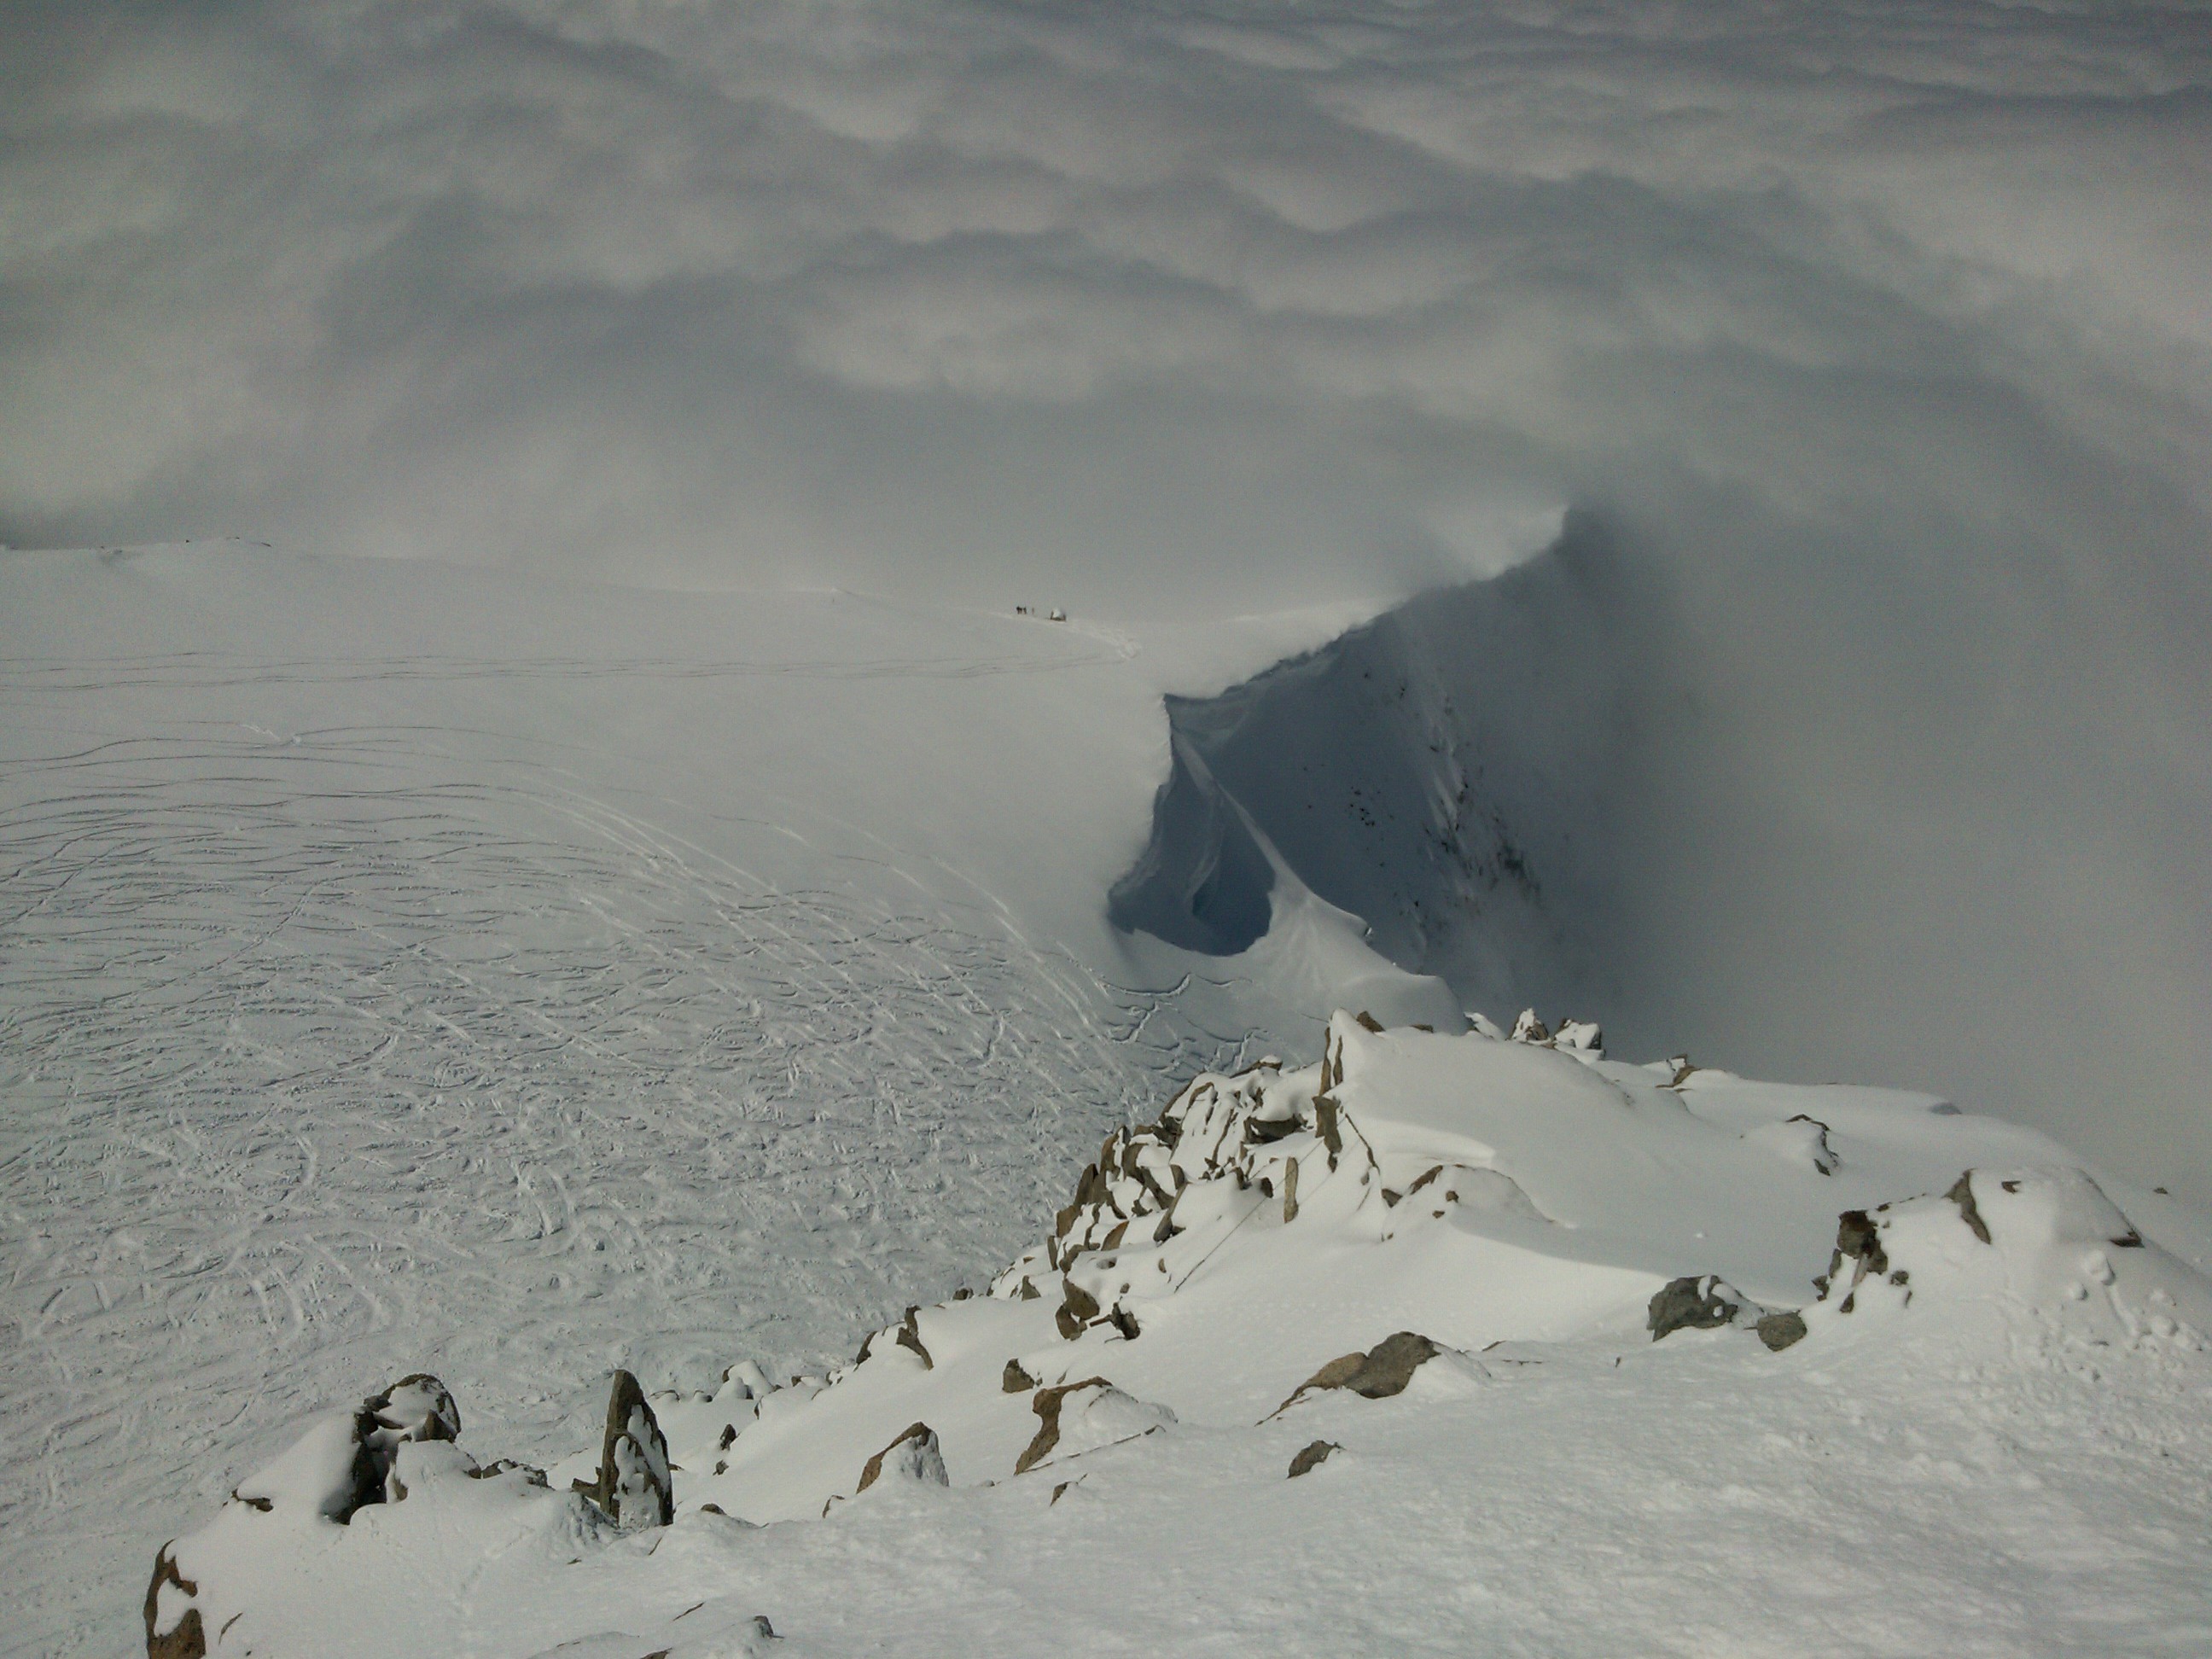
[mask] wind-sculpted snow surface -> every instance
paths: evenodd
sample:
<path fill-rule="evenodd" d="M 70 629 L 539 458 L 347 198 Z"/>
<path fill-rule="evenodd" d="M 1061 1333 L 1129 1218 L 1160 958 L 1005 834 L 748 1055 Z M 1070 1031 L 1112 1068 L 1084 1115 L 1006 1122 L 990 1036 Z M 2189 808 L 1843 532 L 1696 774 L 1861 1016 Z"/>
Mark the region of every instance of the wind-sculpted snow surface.
<path fill-rule="evenodd" d="M 2212 1460 L 2212 1293 L 2202 1218 L 2147 1193 L 2120 1205 L 2055 1143 L 1921 1096 L 1757 1084 L 1681 1062 L 1612 1063 L 1587 1025 L 1562 1043 L 1527 1016 L 1516 1037 L 1389 1030 L 1339 1015 L 1320 1066 L 1200 1074 L 1152 1123 L 1111 1134 L 1052 1229 L 979 1297 L 909 1310 L 843 1366 L 777 1388 L 744 1361 L 716 1389 L 653 1398 L 678 1484 L 672 1525 L 623 1532 L 570 1478 L 593 1467 L 592 1448 L 547 1472 L 482 1469 L 456 1445 L 399 1445 L 400 1498 L 333 1520 L 326 1504 L 257 1505 L 264 1476 L 158 1557 L 148 1601 L 149 1653 L 244 1653 L 682 1656 L 1090 1652 L 2033 1654 L 2192 1651 L 2212 1632 L 2212 1597 L 2200 1570 Z"/>

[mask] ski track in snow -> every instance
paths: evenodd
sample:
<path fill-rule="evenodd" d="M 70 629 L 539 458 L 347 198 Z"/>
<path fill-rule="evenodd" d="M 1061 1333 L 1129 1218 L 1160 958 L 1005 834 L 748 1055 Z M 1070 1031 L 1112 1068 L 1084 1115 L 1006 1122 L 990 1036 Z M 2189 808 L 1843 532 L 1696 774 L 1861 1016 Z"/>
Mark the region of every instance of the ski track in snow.
<path fill-rule="evenodd" d="M 528 1457 L 566 1450 L 616 1363 L 647 1381 L 700 1382 L 739 1356 L 787 1369 L 841 1358 L 862 1329 L 1000 1261 L 1034 1231 L 1103 1128 L 1158 1105 L 1167 1079 L 1227 1052 L 1164 1009 L 1021 944 L 985 915 L 886 904 L 884 884 L 780 890 L 527 766 L 458 761 L 422 731 L 330 729 L 284 741 L 171 720 L 151 734 L 9 761 L 0 828 L 0 1572 L 15 1607 L 0 1635 L 6 1653 L 133 1651 L 137 1602 L 154 1547 L 213 1504 L 307 1413 L 428 1367 L 455 1387 L 475 1444 Z M 237 666 L 167 661 L 102 681 L 171 689 Z M 33 663 L 16 693 L 91 686 L 95 677 Z"/>

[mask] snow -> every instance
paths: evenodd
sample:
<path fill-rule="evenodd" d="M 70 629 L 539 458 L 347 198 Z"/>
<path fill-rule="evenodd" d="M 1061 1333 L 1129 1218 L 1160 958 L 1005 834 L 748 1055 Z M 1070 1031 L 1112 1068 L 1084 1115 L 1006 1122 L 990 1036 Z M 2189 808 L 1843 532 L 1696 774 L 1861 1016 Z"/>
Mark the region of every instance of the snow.
<path fill-rule="evenodd" d="M 2207 1644 L 2212 1224 L 2185 1204 L 2112 1180 L 2047 1135 L 1910 1092 L 1772 1083 L 1608 1052 L 1594 1020 L 1468 1018 L 1438 981 L 1395 969 L 1248 817 L 1240 825 L 1265 877 L 1265 929 L 1225 957 L 1114 929 L 1104 896 L 1144 851 L 1171 759 L 1162 696 L 1214 690 L 1313 641 L 1311 617 L 1133 632 L 820 592 L 671 595 L 203 547 L 1 558 L 0 1224 L 11 1342 L 0 1351 L 0 1652 L 134 1651 L 155 1552 L 172 1539 L 177 1580 L 154 1589 L 157 1634 L 198 1615 L 211 1653 L 543 1656 L 1115 1653 L 2188 1652 Z M 1394 1392 L 1300 1385 L 1402 1332 L 1437 1347 Z M 1650 1336 L 1651 1299 L 1680 1279 L 1749 1304 L 1729 1323 Z M 665 1450 L 631 1407 L 599 1502 L 611 1373 L 640 1379 Z M 1791 1310 L 1805 1334 L 1777 1351 L 1750 1325 Z M 647 1513 L 665 1462 L 674 1521 Z M 1316 1440 L 1340 1449 L 1285 1484 Z"/>
<path fill-rule="evenodd" d="M 751 1385 L 661 1403 L 680 1480 L 674 1525 L 624 1537 L 570 1495 L 434 1473 L 337 1547 L 289 1544 L 238 1504 L 175 1547 L 211 1624 L 236 1620 L 230 1651 L 709 1654 L 771 1622 L 779 1653 L 1285 1652 L 2039 1653 L 2191 1651 L 2212 1632 L 2212 1597 L 2200 1571 L 2212 1446 L 2212 1280 L 2138 1226 L 2077 1164 L 2005 1166 L 2023 1131 L 1871 1091 L 1835 1140 L 1843 1165 L 1959 1153 L 1983 1161 L 1941 1186 L 1839 1217 L 1828 1202 L 1842 1177 L 1799 1170 L 1761 1224 L 1831 1247 L 1823 1273 L 1794 1286 L 1804 1334 L 1777 1346 L 1734 1323 L 1648 1337 L 1640 1316 L 1679 1248 L 1672 1223 L 1720 1219 L 1676 1161 L 1643 1160 L 1640 1188 L 1595 1158 L 1591 1194 L 1554 1186 L 1563 1209 L 1615 1192 L 1634 1213 L 1611 1217 L 1607 1263 L 1574 1241 L 1588 1227 L 1406 1193 L 1391 1202 L 1376 1176 L 1395 1159 L 1484 1158 L 1467 1169 L 1537 1168 L 1560 1145 L 1593 1149 L 1586 1115 L 1601 1104 L 1684 1154 L 1747 1142 L 1818 1091 L 1733 1081 L 1727 1132 L 1576 1054 L 1486 1036 L 1374 1030 L 1340 1016 L 1321 1066 L 1197 1078 L 1155 1125 L 1110 1138 L 1048 1252 L 1092 1299 L 1070 1335 L 1056 1295 L 1025 1296 L 1045 1251 L 1029 1250 L 988 1296 L 915 1309 L 854 1364 L 728 1413 Z M 1173 1141 L 1181 1187 L 1165 1207 L 1119 1175 L 1158 1140 Z M 1263 1185 L 1297 1163 L 1316 1173 L 1294 1214 Z M 1085 1215 L 1133 1209 L 1118 1243 L 1083 1247 Z M 1192 1206 L 1208 1188 L 1247 1202 Z"/>
<path fill-rule="evenodd" d="M 1054 1201 L 1076 1150 L 1165 1095 L 1176 1074 L 1267 1039 L 1264 1000 L 1124 952 L 1099 897 L 1141 845 L 1164 761 L 1164 689 L 1213 689 L 1316 640 L 1334 618 L 1267 617 L 1138 641 L 1085 618 L 1064 625 L 828 592 L 671 593 L 208 544 L 0 557 L 0 1580 L 12 1605 L 0 1652 L 111 1652 L 157 1547 L 327 1410 L 413 1370 L 435 1370 L 506 1454 L 545 1462 L 596 1431 L 611 1367 L 703 1387 L 738 1348 L 781 1377 L 850 1354 L 853 1331 L 1006 1255 Z M 1383 989 L 1404 980 L 1352 938 L 1319 941 Z M 1274 1011 L 1288 1037 L 1333 1005 L 1326 972 L 1305 1007 Z"/>

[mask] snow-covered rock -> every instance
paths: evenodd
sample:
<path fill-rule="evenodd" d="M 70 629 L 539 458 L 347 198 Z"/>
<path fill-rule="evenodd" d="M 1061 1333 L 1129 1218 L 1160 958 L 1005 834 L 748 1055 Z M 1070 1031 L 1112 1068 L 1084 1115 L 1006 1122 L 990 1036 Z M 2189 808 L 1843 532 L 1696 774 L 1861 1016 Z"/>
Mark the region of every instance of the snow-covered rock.
<path fill-rule="evenodd" d="M 592 1481 L 576 1480 L 574 1486 L 623 1533 L 667 1524 L 672 1518 L 672 1482 L 667 1444 L 653 1412 L 635 1378 L 628 1370 L 617 1370 L 613 1376 L 598 1474 Z"/>
<path fill-rule="evenodd" d="M 882 1480 L 925 1486 L 944 1486 L 950 1484 L 937 1437 L 926 1423 L 915 1422 L 881 1451 L 871 1457 L 862 1469 L 855 1492 L 866 1491 Z"/>
<path fill-rule="evenodd" d="M 1776 1452 L 1844 1419 L 1908 1423 L 1897 1443 L 1855 1442 L 1855 1459 L 1902 1479 L 1953 1440 L 2018 1484 L 2069 1479 L 2053 1451 L 2008 1451 L 2061 1389 L 2125 1389 L 2170 1462 L 2212 1472 L 2212 1281 L 2134 1223 L 2065 1151 L 2040 1136 L 1908 1094 L 1758 1084 L 1679 1061 L 1632 1066 L 1559 1038 L 1428 1032 L 1340 1014 L 1316 1065 L 1199 1075 L 1150 1122 L 1109 1134 L 1042 1238 L 976 1297 L 912 1308 L 830 1375 L 773 1389 L 757 1367 L 732 1366 L 718 1394 L 651 1403 L 618 1374 L 596 1480 L 558 1493 L 511 1470 L 489 1480 L 444 1433 L 459 1417 L 426 1378 L 319 1425 L 161 1562 L 148 1597 L 149 1653 L 197 1617 L 209 1650 L 254 1651 L 570 1652 L 750 1650 L 758 1575 L 782 1587 L 769 1611 L 795 1652 L 862 1650 L 932 1572 L 933 1625 L 902 1626 L 901 1651 L 950 1652 L 1106 1639 L 1024 1612 L 1041 1515 L 1079 1534 L 1156 1601 L 1255 1529 L 1306 1537 L 1281 1481 L 1331 1462 L 1329 1479 L 1291 1489 L 1326 1536 L 1368 1539 L 1365 1576 L 1489 1570 L 1391 1520 L 1412 1503 L 1447 1514 L 1439 1539 L 1474 1535 L 1492 1507 L 1551 1504 L 1550 1535 L 1592 1536 L 1584 1575 L 1602 1577 L 1629 1543 L 1607 1532 L 1614 1510 L 1653 1566 L 1622 1591 L 1654 1618 L 1689 1571 L 1681 1501 L 1770 1516 L 1802 1569 L 1851 1574 L 1873 1522 L 1903 1501 L 1887 1475 L 1796 1498 L 1809 1474 Z M 1779 1611 L 1791 1650 L 1932 1650 L 1948 1639 L 1953 1576 L 1984 1570 L 1922 1540 L 1906 1585 L 1886 1589 L 1886 1636 L 1854 1624 L 1835 1642 Z M 1591 1606 L 1522 1644 L 1534 1651 L 1617 1651 L 1631 1638 Z M 341 1523 L 356 1450 L 391 1437 L 377 1502 Z M 1334 1611 L 1311 1609 L 1315 1653 L 1395 1645 Z M 1480 1608 L 1455 1604 L 1422 1626 L 1426 1650 L 1466 1650 Z M 369 1580 L 407 1583 L 420 1606 L 404 1622 L 358 1588 Z M 1967 1521 L 1985 1533 L 2012 1501 L 1993 1492 Z M 1486 1547 L 1540 1574 L 1511 1531 Z M 686 1596 L 731 1622 L 684 1630 Z M 2094 1422 L 2106 1395 L 2083 1394 L 2071 1410 Z M 2185 1532 L 2169 1526 L 2178 1592 Z M 1149 1631 L 1165 1644 L 1190 1605 Z M 856 1551 L 888 1586 L 854 1577 Z"/>

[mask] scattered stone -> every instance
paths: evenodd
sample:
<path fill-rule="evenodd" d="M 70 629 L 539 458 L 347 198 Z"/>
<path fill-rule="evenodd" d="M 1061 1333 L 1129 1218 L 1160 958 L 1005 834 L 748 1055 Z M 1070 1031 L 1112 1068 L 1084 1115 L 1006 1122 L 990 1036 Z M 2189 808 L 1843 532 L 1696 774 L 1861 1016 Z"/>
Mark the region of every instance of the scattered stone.
<path fill-rule="evenodd" d="M 617 1370 L 612 1379 L 599 1474 L 592 1483 L 576 1480 L 572 1486 L 625 1533 L 669 1524 L 673 1516 L 672 1486 L 666 1443 L 651 1407 L 635 1376 L 625 1370 Z"/>
<path fill-rule="evenodd" d="M 1308 1473 L 1323 1462 L 1334 1451 L 1341 1449 L 1340 1444 L 1317 1438 L 1310 1443 L 1293 1457 L 1289 1466 L 1288 1478 L 1297 1478 Z"/>
<path fill-rule="evenodd" d="M 1733 1290 L 1716 1277 L 1710 1276 L 1676 1278 L 1653 1295 L 1648 1306 L 1647 1324 L 1655 1342 L 1676 1330 L 1685 1328 L 1709 1329 L 1729 1324 L 1741 1310 L 1741 1304 L 1720 1293 Z"/>
<path fill-rule="evenodd" d="M 925 1423 L 918 1421 L 911 1425 L 892 1442 L 869 1459 L 863 1468 L 855 1492 L 866 1492 L 884 1476 L 924 1485 L 949 1486 L 949 1478 L 937 1435 Z"/>
<path fill-rule="evenodd" d="M 1006 1364 L 1002 1376 L 1002 1392 L 1009 1394 L 1026 1391 L 1037 1387 L 1040 1380 L 1028 1373 L 1016 1359 L 1009 1359 Z"/>

